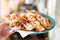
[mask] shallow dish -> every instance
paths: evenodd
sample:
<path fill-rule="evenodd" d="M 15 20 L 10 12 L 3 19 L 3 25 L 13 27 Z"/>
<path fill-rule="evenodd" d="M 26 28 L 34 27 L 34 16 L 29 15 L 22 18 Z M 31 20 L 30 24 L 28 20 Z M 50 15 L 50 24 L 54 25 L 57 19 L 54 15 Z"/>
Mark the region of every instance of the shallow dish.
<path fill-rule="evenodd" d="M 41 15 L 49 19 L 50 21 L 50 29 L 40 32 L 34 32 L 31 34 L 39 34 L 46 33 L 53 29 L 54 28 L 56 23 L 55 24 L 55 20 L 51 17 L 43 13 L 40 13 Z M 13 28 L 9 26 L 10 29 L 14 29 Z M 18 31 L 20 30 L 15 30 Z M 27 32 L 29 31 L 24 31 Z M 23 31 L 22 29 L 21 31 Z M 31 32 L 31 31 L 30 30 L 30 32 Z"/>
<path fill-rule="evenodd" d="M 50 29 L 40 32 L 35 32 L 31 34 L 39 34 L 46 33 L 53 29 L 54 28 L 56 23 L 55 24 L 55 20 L 51 17 L 43 13 L 40 13 L 41 15 L 49 19 L 50 21 L 50 25 L 51 23 Z"/>

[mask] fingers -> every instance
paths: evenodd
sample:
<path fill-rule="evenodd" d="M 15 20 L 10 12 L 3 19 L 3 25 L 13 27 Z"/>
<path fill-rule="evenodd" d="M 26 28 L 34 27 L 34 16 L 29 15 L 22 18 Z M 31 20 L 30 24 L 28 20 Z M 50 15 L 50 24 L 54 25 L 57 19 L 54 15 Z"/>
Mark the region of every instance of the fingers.
<path fill-rule="evenodd" d="M 5 38 L 5 39 L 9 36 L 15 32 L 16 31 L 12 30 L 6 29 L 8 30 L 3 29 L 0 34 L 0 37 Z"/>
<path fill-rule="evenodd" d="M 6 27 L 7 25 L 7 23 L 0 23 L 0 31 Z"/>
<path fill-rule="evenodd" d="M 8 30 L 6 36 L 6 38 L 10 36 L 12 34 L 16 32 L 13 30 Z"/>
<path fill-rule="evenodd" d="M 5 38 L 6 38 L 15 32 L 14 30 L 8 29 L 8 28 L 7 24 L 8 26 L 8 22 L 2 22 L 4 23 L 0 23 L 0 31 L 1 29 L 0 33 L 0 37 Z M 7 29 L 6 30 L 6 28 L 7 28 Z"/>
<path fill-rule="evenodd" d="M 7 33 L 8 36 L 14 33 L 16 31 L 14 30 L 9 30 L 7 31 L 8 35 Z"/>
<path fill-rule="evenodd" d="M 0 23 L 0 29 L 3 28 L 7 27 L 8 23 L 9 22 L 2 22 L 4 23 Z"/>
<path fill-rule="evenodd" d="M 2 26 L 7 26 L 9 24 L 6 22 L 2 22 L 4 23 L 0 23 L 0 26 L 4 27 Z"/>

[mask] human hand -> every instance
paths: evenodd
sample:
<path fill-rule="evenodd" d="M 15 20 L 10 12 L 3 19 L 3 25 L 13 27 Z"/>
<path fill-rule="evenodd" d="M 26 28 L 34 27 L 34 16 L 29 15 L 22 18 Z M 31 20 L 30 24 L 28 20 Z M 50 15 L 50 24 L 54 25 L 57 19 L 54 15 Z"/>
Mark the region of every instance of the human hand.
<path fill-rule="evenodd" d="M 9 24 L 7 23 L 0 23 L 0 40 L 7 40 L 5 39 L 16 31 L 9 29 L 8 29 L 7 25 Z"/>

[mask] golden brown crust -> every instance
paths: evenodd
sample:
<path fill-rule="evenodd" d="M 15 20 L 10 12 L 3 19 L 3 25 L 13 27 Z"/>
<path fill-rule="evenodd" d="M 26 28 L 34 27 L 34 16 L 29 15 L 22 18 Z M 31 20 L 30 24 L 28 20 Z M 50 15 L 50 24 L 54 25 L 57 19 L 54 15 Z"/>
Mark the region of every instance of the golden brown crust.
<path fill-rule="evenodd" d="M 31 13 L 28 9 L 25 13 L 19 12 L 16 14 L 11 14 L 5 17 L 8 18 L 9 20 L 7 21 L 11 21 L 10 22 L 9 26 L 11 26 L 16 29 L 18 30 L 22 30 L 33 31 L 40 31 L 40 32 L 50 28 L 50 24 L 49 19 L 44 17 L 40 14 L 39 15 L 37 11 L 32 11 Z M 18 15 L 18 13 L 19 13 L 19 14 Z M 10 18 L 11 19 L 9 19 L 9 18 Z"/>

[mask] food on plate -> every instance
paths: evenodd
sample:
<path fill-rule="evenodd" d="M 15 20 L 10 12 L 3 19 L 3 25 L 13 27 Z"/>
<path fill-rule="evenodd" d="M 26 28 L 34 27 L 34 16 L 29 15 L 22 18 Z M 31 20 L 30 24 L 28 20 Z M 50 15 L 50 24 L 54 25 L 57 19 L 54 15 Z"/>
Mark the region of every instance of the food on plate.
<path fill-rule="evenodd" d="M 38 31 L 36 32 L 40 31 L 39 32 L 49 29 L 50 29 L 50 20 L 47 18 L 38 13 L 38 11 L 34 10 L 31 11 L 27 10 L 23 13 L 24 12 L 20 12 L 7 15 L 6 16 L 7 21 L 9 21 L 9 26 L 13 28 L 14 29 L 27 31 Z"/>

